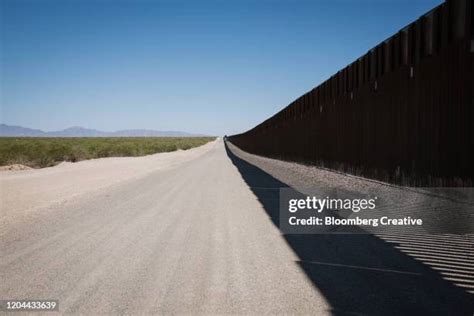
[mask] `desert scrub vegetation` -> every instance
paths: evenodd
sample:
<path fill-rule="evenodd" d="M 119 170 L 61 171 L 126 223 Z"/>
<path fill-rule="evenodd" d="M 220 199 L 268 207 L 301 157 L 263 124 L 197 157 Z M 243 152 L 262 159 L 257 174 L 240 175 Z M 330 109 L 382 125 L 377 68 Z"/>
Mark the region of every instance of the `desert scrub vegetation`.
<path fill-rule="evenodd" d="M 214 137 L 139 137 L 107 138 L 32 138 L 0 137 L 0 166 L 15 164 L 22 164 L 30 167 L 37 168 L 52 166 L 60 162 L 65 161 L 74 162 L 88 159 L 108 157 L 141 156 L 157 153 L 174 151 L 180 149 L 184 150 L 199 146 L 215 139 Z"/>

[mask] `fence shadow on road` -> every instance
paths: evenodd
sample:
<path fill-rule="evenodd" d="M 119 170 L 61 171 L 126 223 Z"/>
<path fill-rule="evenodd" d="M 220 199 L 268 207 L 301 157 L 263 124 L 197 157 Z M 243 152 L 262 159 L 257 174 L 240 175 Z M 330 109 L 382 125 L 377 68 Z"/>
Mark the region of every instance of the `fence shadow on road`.
<path fill-rule="evenodd" d="M 474 315 L 474 296 L 442 277 L 440 273 L 413 257 L 397 249 L 395 245 L 371 234 L 308 234 L 304 235 L 282 234 L 282 237 L 299 258 L 298 264 L 315 286 L 325 297 L 332 308 L 331 312 L 335 315 L 359 314 L 368 315 L 409 315 L 413 314 L 450 315 Z M 273 224 L 279 227 L 279 189 L 289 186 L 256 166 L 235 155 L 225 143 L 226 153 L 267 213 Z M 474 273 L 471 267 L 467 263 L 463 266 Z M 440 253 L 434 250 L 433 257 Z M 451 267 L 454 272 L 456 267 Z"/>

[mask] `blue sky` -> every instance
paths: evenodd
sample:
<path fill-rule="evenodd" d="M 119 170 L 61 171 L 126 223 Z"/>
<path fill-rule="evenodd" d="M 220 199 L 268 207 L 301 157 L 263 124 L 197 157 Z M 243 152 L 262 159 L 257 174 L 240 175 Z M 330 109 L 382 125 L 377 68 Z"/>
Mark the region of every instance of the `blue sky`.
<path fill-rule="evenodd" d="M 141 128 L 184 131 L 219 135 L 243 132 L 275 113 L 302 94 L 320 83 L 377 44 L 443 1 L 421 0 L 371 0 L 299 1 L 295 0 L 185 1 L 117 0 L 89 1 L 69 0 L 1 1 L 1 123 L 50 130 L 57 130 L 76 125 L 109 131 L 118 129 Z"/>

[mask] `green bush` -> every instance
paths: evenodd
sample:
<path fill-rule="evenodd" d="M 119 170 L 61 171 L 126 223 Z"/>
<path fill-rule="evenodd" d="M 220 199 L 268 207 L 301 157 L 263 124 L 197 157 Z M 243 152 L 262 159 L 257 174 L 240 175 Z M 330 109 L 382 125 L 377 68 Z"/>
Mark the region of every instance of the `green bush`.
<path fill-rule="evenodd" d="M 179 149 L 185 150 L 202 145 L 215 139 L 214 137 L 191 137 L 187 138 L 175 137 L 148 137 L 126 138 L 16 138 L 4 137 L 0 139 L 0 165 L 19 164 L 23 164 L 32 167 L 46 167 L 54 165 L 62 161 L 69 161 L 74 162 L 88 159 L 108 157 L 135 156 L 140 156 L 163 152 L 170 152 Z"/>

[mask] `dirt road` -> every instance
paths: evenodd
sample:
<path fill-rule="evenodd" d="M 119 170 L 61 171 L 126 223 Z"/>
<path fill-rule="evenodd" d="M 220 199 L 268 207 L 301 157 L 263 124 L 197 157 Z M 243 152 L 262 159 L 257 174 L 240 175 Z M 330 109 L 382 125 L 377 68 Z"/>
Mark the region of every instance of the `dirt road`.
<path fill-rule="evenodd" d="M 108 183 L 95 167 L 87 177 L 69 169 L 70 180 L 55 185 L 53 173 L 62 173 L 60 167 L 43 172 L 46 176 L 26 172 L 3 176 L 2 210 L 3 222 L 0 270 L 0 299 L 58 299 L 61 313 L 107 314 L 126 313 L 163 313 L 314 314 L 403 314 L 415 312 L 460 314 L 470 310 L 472 295 L 442 279 L 435 272 L 374 236 L 283 236 L 274 222 L 269 210 L 276 201 L 274 193 L 279 184 L 257 168 L 249 165 L 226 149 L 221 139 L 194 151 L 168 154 L 167 158 L 155 158 L 144 168 L 129 162 L 115 165 L 112 170 L 128 174 Z M 21 194 L 8 196 L 8 182 L 16 185 L 15 190 L 21 190 L 21 177 L 26 186 L 42 186 L 29 200 L 40 200 L 38 207 L 21 201 Z M 84 181 L 90 188 L 72 196 L 67 182 Z M 49 177 L 53 190 L 52 197 L 41 198 L 44 182 Z M 139 170 L 135 176 L 130 177 L 130 170 Z M 91 180 L 94 173 L 99 180 Z M 464 267 L 471 270 L 467 262 Z"/>

